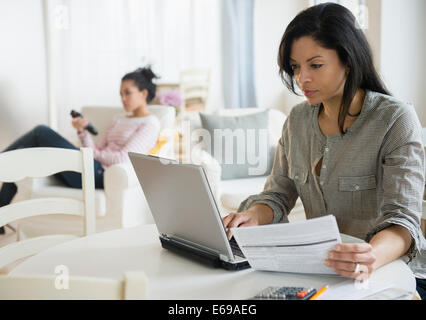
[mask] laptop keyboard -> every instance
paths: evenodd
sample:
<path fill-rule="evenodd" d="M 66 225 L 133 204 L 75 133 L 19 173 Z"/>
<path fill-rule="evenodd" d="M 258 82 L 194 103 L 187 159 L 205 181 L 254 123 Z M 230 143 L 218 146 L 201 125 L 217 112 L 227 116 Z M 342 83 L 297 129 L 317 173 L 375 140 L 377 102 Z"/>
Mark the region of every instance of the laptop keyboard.
<path fill-rule="evenodd" d="M 234 237 L 233 236 L 229 242 L 232 250 L 232 251 L 234 255 L 239 256 L 243 258 L 245 258 L 245 257 L 239 246 L 236 241 Z"/>

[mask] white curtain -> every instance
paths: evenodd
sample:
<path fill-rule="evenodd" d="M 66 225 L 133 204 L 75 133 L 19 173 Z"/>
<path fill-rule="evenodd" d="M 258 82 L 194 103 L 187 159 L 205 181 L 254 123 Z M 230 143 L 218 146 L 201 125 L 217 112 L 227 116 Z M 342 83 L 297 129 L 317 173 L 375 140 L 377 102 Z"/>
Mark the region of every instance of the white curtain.
<path fill-rule="evenodd" d="M 257 101 L 255 91 L 254 40 L 254 0 L 222 0 L 222 57 L 224 102 L 226 108 L 238 108 L 257 107 Z"/>
<path fill-rule="evenodd" d="M 210 98 L 211 104 L 220 104 L 222 99 L 220 65 L 220 0 L 58 0 L 45 0 L 45 14 L 47 30 L 48 60 L 51 88 L 51 111 L 57 119 L 57 129 L 67 137 L 74 131 L 70 126 L 69 110 L 78 109 L 85 105 L 121 106 L 119 94 L 120 80 L 124 74 L 150 62 L 154 72 L 161 76 L 160 82 L 178 82 L 180 71 L 193 67 L 210 68 L 212 75 Z"/>

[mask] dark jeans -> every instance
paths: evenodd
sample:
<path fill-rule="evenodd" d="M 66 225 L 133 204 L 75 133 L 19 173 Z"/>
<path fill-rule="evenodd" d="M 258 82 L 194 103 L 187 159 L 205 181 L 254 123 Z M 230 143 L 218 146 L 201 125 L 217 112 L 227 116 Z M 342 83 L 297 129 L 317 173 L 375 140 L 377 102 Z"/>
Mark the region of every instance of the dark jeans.
<path fill-rule="evenodd" d="M 48 127 L 43 125 L 39 125 L 32 130 L 22 136 L 3 151 L 4 152 L 18 149 L 36 147 L 49 147 L 73 149 L 78 149 L 55 131 Z M 82 188 L 81 174 L 76 172 L 67 171 L 55 174 L 54 176 L 64 183 L 67 186 L 73 188 Z M 10 203 L 17 192 L 17 188 L 15 183 L 3 183 L 0 193 L 0 207 L 7 205 Z M 104 187 L 103 182 L 104 170 L 98 161 L 94 160 L 94 166 L 95 188 L 100 189 Z"/>
<path fill-rule="evenodd" d="M 416 278 L 416 290 L 419 294 L 422 300 L 426 300 L 426 279 L 424 279 Z"/>

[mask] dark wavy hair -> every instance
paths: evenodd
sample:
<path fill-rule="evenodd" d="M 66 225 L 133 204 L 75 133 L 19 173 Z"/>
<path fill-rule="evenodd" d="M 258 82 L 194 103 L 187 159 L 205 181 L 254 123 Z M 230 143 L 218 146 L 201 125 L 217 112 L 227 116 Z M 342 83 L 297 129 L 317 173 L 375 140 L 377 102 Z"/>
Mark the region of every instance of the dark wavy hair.
<path fill-rule="evenodd" d="M 129 80 L 133 80 L 136 85 L 140 91 L 147 89 L 148 93 L 147 102 L 151 102 L 155 97 L 156 93 L 156 85 L 153 81 L 153 79 L 160 78 L 152 71 L 150 66 L 145 67 L 136 69 L 135 71 L 128 73 L 124 76 L 123 75 L 122 81 Z"/>
<path fill-rule="evenodd" d="M 344 121 L 348 113 L 350 105 L 358 89 L 369 90 L 385 94 L 390 95 L 380 77 L 374 67 L 371 48 L 362 30 L 360 29 L 355 17 L 348 9 L 341 5 L 333 3 L 325 3 L 310 7 L 299 13 L 290 23 L 286 29 L 282 38 L 279 48 L 278 58 L 279 72 L 281 78 L 289 90 L 296 94 L 294 76 L 290 61 L 291 48 L 294 41 L 299 39 L 304 36 L 310 36 L 323 47 L 327 49 L 332 49 L 336 51 L 342 64 L 349 67 L 349 71 L 344 88 L 342 100 L 339 112 L 338 123 L 341 134 L 344 134 Z"/>

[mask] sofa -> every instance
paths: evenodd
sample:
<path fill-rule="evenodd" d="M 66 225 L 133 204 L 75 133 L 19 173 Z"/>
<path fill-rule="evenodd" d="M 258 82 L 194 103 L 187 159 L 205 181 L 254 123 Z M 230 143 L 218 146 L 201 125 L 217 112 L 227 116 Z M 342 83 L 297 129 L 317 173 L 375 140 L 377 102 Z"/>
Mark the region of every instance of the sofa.
<path fill-rule="evenodd" d="M 268 175 L 263 176 L 247 177 L 236 179 L 231 179 L 223 180 L 217 168 L 219 165 L 211 155 L 207 156 L 203 153 L 203 160 L 201 164 L 205 164 L 204 168 L 209 179 L 209 183 L 214 186 L 215 197 L 222 216 L 229 214 L 231 212 L 236 212 L 241 202 L 251 195 L 260 193 L 263 189 Z M 282 128 L 286 119 L 286 115 L 282 112 L 276 109 L 269 109 L 268 118 L 268 130 L 270 145 L 270 153 L 274 155 L 277 144 L 282 134 Z M 257 108 L 242 108 L 238 109 L 221 109 L 209 113 L 227 117 L 236 117 L 249 115 L 265 111 L 265 109 Z M 179 116 L 181 117 L 177 120 L 181 122 L 187 121 L 191 124 L 189 126 L 191 131 L 202 128 L 201 120 L 198 113 L 188 113 Z M 289 221 L 296 221 L 306 219 L 304 209 L 301 200 L 299 198 L 289 216 Z M 188 155 L 194 150 L 185 150 Z M 189 149 L 194 148 L 194 144 L 190 145 Z"/>
<path fill-rule="evenodd" d="M 96 222 L 97 232 L 119 228 L 130 227 L 142 224 L 153 223 L 147 202 L 144 196 L 130 161 L 110 166 L 104 172 L 104 190 L 95 189 Z M 53 177 L 38 179 L 25 179 L 17 183 L 18 191 L 14 201 L 43 197 L 68 197 L 81 199 L 82 193 L 80 189 L 73 189 L 66 187 Z M 68 233 L 73 234 L 80 231 L 80 221 L 76 221 L 70 217 L 50 215 L 39 219 L 25 220 L 18 224 L 18 238 L 24 238 L 54 233 Z M 165 141 L 157 153 L 158 156 L 174 159 L 174 132 L 176 111 L 174 107 L 159 105 L 150 105 L 149 109 L 151 113 L 159 118 L 161 126 L 160 136 Z M 111 107 L 82 107 L 82 114 L 89 119 L 98 131 L 98 135 L 93 137 L 95 142 L 99 139 L 115 115 L 123 112 L 123 108 Z"/>

